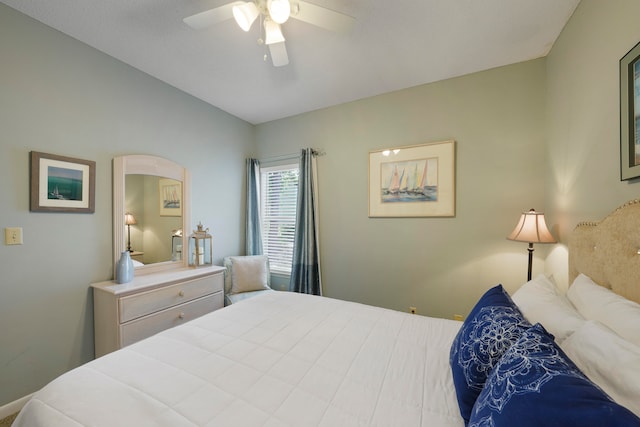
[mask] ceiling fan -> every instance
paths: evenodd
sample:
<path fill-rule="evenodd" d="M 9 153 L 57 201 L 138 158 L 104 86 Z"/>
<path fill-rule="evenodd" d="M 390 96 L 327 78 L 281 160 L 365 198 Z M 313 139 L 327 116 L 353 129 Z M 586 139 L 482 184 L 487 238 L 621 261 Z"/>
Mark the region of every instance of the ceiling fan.
<path fill-rule="evenodd" d="M 236 1 L 184 18 L 184 22 L 193 29 L 200 30 L 233 18 L 244 31 L 249 31 L 254 22 L 260 16 L 261 35 L 257 42 L 268 46 L 273 65 L 277 67 L 287 65 L 289 61 L 284 38 L 280 25 L 284 23 L 290 18 L 296 19 L 334 32 L 347 33 L 351 30 L 355 22 L 353 17 L 301 0 L 256 0 L 248 2 Z M 264 40 L 262 36 L 262 28 L 264 28 Z"/>

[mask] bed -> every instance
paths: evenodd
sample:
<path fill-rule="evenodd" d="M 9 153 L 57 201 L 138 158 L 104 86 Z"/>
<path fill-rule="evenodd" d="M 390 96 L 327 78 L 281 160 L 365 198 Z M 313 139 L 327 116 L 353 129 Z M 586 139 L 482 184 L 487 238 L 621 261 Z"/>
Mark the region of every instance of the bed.
<path fill-rule="evenodd" d="M 486 292 L 464 322 L 426 317 L 322 297 L 285 292 L 268 292 L 232 305 L 109 354 L 62 375 L 36 393 L 21 411 L 13 426 L 365 426 L 432 426 L 443 427 L 515 425 L 545 425 L 530 414 L 544 414 L 550 425 L 640 425 L 640 339 L 640 309 L 636 279 L 640 274 L 640 202 L 629 202 L 599 223 L 579 224 L 570 242 L 570 268 L 573 284 L 565 295 L 548 276 L 540 276 L 522 286 L 510 297 L 499 284 Z M 522 374 L 523 361 L 538 375 L 524 392 L 514 371 Z M 624 259 L 615 265 L 615 279 L 610 279 L 608 252 Z M 501 338 L 488 344 L 475 338 L 498 332 Z M 504 332 L 518 334 L 505 346 Z M 568 397 L 576 386 L 580 391 L 578 399 Z M 531 346 L 534 341 L 536 352 L 521 358 Z M 535 358 L 546 350 L 553 357 Z M 607 354 L 602 361 L 602 342 Z"/>
<path fill-rule="evenodd" d="M 211 425 L 230 426 L 255 425 L 259 426 L 308 425 L 336 426 L 377 425 L 421 425 L 462 426 L 449 376 L 440 374 L 448 371 L 448 352 L 460 322 L 427 318 L 337 300 L 285 292 L 271 292 L 217 311 L 100 358 L 65 374 L 36 394 L 21 412 L 16 426 L 70 426 L 77 425 L 136 426 L 154 425 L 171 426 Z"/>

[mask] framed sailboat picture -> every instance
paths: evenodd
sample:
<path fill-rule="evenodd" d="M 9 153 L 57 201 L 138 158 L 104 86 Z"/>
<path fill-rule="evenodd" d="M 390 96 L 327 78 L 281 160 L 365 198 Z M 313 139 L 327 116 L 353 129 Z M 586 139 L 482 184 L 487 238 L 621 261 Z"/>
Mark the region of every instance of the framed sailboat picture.
<path fill-rule="evenodd" d="M 30 211 L 45 212 L 90 213 L 95 212 L 95 172 L 96 162 L 68 157 L 32 151 L 30 155 Z"/>
<path fill-rule="evenodd" d="M 626 180 L 640 177 L 640 42 L 635 47 L 628 52 L 620 61 L 620 90 L 621 138 L 620 142 L 621 164 L 621 180 Z"/>
<path fill-rule="evenodd" d="M 389 148 L 369 152 L 369 217 L 455 217 L 455 141 L 450 140 L 419 145 Z"/>
<path fill-rule="evenodd" d="M 182 216 L 182 183 L 176 180 L 165 178 L 159 179 L 159 190 L 160 216 Z"/>

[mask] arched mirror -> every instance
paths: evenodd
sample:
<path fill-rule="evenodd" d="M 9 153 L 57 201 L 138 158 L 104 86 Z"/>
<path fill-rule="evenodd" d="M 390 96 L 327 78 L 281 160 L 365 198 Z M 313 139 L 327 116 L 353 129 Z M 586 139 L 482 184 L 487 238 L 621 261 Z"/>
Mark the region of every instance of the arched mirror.
<path fill-rule="evenodd" d="M 182 256 L 182 247 L 186 248 L 186 240 L 191 232 L 188 223 L 190 204 L 189 191 L 190 185 L 188 171 L 176 163 L 160 157 L 145 155 L 128 155 L 113 158 L 113 184 L 114 268 L 123 251 L 128 249 L 136 267 L 136 274 L 145 274 L 162 270 L 181 268 L 187 266 L 187 258 Z"/>

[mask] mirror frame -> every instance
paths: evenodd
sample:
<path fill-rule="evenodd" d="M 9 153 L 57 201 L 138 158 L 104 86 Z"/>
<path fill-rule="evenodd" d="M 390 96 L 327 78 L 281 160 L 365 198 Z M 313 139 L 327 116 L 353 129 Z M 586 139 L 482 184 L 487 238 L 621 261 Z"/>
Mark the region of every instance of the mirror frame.
<path fill-rule="evenodd" d="M 160 157 L 148 155 L 127 155 L 114 157 L 113 162 L 113 252 L 114 256 L 113 263 L 114 277 L 117 262 L 126 247 L 125 204 L 125 175 L 132 174 L 150 175 L 182 181 L 182 228 L 183 232 L 182 239 L 182 245 L 186 249 L 188 237 L 191 233 L 190 224 L 190 178 L 188 170 L 175 162 Z M 167 270 L 171 270 L 188 267 L 188 257 L 183 257 L 182 261 L 167 261 L 142 266 L 135 268 L 135 275 L 143 275 Z"/>

